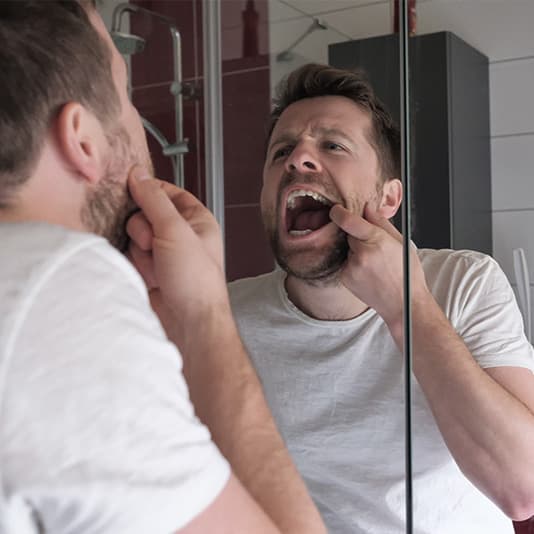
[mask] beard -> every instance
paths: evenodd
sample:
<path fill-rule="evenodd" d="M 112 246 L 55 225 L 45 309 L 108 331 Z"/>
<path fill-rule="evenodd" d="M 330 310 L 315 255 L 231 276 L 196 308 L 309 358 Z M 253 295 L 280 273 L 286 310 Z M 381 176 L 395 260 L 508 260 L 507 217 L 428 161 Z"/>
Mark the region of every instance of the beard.
<path fill-rule="evenodd" d="M 90 231 L 107 239 L 110 244 L 122 252 L 126 251 L 129 239 L 126 230 L 126 223 L 130 216 L 138 209 L 128 190 L 125 175 L 134 164 L 141 163 L 153 173 L 153 169 L 148 152 L 144 161 L 135 155 L 128 132 L 122 127 L 120 127 L 106 136 L 109 144 L 108 157 L 104 175 L 94 189 L 89 192 L 81 211 L 81 220 L 85 227 Z"/>
<path fill-rule="evenodd" d="M 299 175 L 285 174 L 280 183 L 277 195 L 275 208 L 266 210 L 262 213 L 264 224 L 277 264 L 289 275 L 310 285 L 317 286 L 335 286 L 340 284 L 340 274 L 347 260 L 350 249 L 347 238 L 347 234 L 338 227 L 335 234 L 329 243 L 319 247 L 305 249 L 286 245 L 282 242 L 280 223 L 282 219 L 280 211 L 286 207 L 281 205 L 283 194 L 287 186 L 298 179 L 300 183 L 320 185 L 330 199 L 345 205 L 341 200 L 338 192 L 325 177 L 314 175 Z M 382 184 L 378 184 L 375 193 L 370 199 L 355 198 L 354 212 L 361 216 L 363 212 L 366 201 L 378 202 L 382 194 Z"/>
<path fill-rule="evenodd" d="M 264 216 L 264 221 L 275 258 L 277 263 L 288 275 L 306 282 L 311 285 L 337 285 L 339 281 L 339 275 L 348 257 L 349 249 L 346 233 L 339 229 L 331 243 L 319 249 L 305 251 L 292 249 L 283 245 L 280 238 L 280 229 L 277 221 L 281 220 L 273 214 Z M 274 222 L 266 223 L 267 218 Z"/>
<path fill-rule="evenodd" d="M 279 185 L 275 208 L 263 211 L 263 221 L 277 264 L 289 275 L 306 282 L 311 285 L 326 285 L 337 284 L 340 271 L 347 259 L 349 250 L 346 234 L 341 229 L 337 229 L 336 235 L 330 243 L 320 248 L 308 249 L 294 248 L 290 246 L 284 245 L 280 237 L 281 233 L 280 223 L 282 219 L 281 210 L 286 208 L 282 204 L 283 191 L 292 183 L 298 180 L 299 183 L 320 185 L 331 200 L 339 199 L 339 193 L 326 178 L 315 174 L 285 173 Z"/>

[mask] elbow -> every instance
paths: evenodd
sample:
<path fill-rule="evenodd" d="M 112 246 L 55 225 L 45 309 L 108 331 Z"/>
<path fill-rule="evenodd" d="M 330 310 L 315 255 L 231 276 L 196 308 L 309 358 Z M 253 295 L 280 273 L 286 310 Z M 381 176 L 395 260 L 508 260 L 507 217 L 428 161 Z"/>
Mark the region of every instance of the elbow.
<path fill-rule="evenodd" d="M 529 519 L 534 516 L 534 491 L 526 495 L 518 495 L 516 491 L 515 495 L 512 491 L 509 495 L 509 498 L 503 499 L 498 504 L 501 509 L 508 517 L 514 521 L 524 521 Z"/>

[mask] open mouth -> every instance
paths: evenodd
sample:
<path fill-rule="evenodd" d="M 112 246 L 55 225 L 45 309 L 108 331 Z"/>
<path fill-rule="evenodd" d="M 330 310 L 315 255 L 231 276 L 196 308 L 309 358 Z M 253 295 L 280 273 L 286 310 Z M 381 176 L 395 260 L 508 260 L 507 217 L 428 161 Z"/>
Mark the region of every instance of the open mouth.
<path fill-rule="evenodd" d="M 318 230 L 331 222 L 329 215 L 329 211 L 333 204 L 330 200 L 318 193 L 310 190 L 299 189 L 291 191 L 287 197 L 286 206 L 286 224 L 287 232 L 292 236 L 304 236 Z"/>

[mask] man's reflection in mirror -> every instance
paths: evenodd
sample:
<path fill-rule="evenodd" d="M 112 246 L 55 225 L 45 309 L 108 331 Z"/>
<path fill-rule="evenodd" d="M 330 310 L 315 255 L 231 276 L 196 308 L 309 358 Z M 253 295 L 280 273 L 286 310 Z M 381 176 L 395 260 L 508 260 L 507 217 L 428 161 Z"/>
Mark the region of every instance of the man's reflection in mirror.
<path fill-rule="evenodd" d="M 270 405 L 287 444 L 331 532 L 338 534 L 403 532 L 405 503 L 402 237 L 389 221 L 402 201 L 398 129 L 361 74 L 313 64 L 297 69 L 280 85 L 272 114 L 263 178 L 261 205 L 264 224 L 280 270 L 229 284 L 231 297 L 239 328 L 262 381 Z M 522 520 L 534 515 L 534 353 L 524 334 L 521 315 L 506 277 L 491 257 L 472 251 L 412 249 L 413 385 L 414 490 L 415 494 L 414 533 L 513 533 L 511 519 Z"/>

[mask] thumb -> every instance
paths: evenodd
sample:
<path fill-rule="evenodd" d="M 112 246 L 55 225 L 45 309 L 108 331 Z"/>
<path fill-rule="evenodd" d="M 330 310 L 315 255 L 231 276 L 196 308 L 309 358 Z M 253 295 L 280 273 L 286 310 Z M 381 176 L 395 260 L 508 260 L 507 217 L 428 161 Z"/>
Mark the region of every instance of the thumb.
<path fill-rule="evenodd" d="M 376 229 L 372 224 L 357 214 L 351 212 L 340 204 L 335 204 L 330 211 L 330 217 L 332 221 L 349 235 L 361 241 L 367 241 L 372 237 Z"/>

